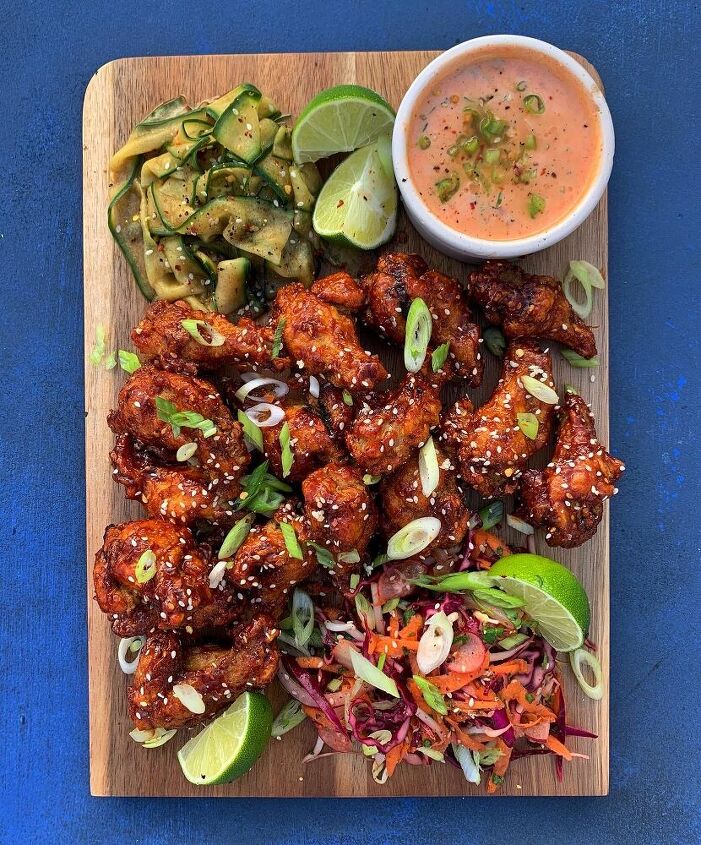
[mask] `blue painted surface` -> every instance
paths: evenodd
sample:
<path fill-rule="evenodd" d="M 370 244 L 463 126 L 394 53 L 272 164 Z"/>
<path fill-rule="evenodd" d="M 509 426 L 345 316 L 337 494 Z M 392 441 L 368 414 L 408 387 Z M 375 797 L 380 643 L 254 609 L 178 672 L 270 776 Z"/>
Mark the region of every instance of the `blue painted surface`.
<path fill-rule="evenodd" d="M 698 47 L 701 25 L 697 2 L 547 3 L 488 0 L 412 2 L 210 2 L 42 2 L 4 3 L 0 27 L 0 88 L 4 105 L 0 131 L 0 253 L 3 283 L 0 353 L 6 406 L 0 420 L 3 480 L 0 492 L 2 551 L 0 705 L 0 843 L 277 843 L 507 843 L 695 843 L 701 841 L 698 801 L 699 693 L 699 447 L 698 443 L 701 189 L 698 162 L 700 82 Z M 533 35 L 585 54 L 605 79 L 619 144 L 610 195 L 611 422 L 613 451 L 625 457 L 628 470 L 612 509 L 612 795 L 607 799 L 330 801 L 156 801 L 91 799 L 88 794 L 87 703 L 85 658 L 80 117 L 83 91 L 93 71 L 110 58 L 133 55 L 252 51 L 443 48 L 472 36 L 504 30 Z"/>

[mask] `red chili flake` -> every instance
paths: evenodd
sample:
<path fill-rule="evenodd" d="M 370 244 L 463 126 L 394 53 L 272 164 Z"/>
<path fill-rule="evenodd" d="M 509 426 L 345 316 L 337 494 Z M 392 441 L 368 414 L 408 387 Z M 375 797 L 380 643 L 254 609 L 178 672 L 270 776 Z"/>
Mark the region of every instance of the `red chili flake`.
<path fill-rule="evenodd" d="M 340 199 L 337 204 L 337 208 L 339 208 L 343 206 L 344 204 L 344 200 Z"/>

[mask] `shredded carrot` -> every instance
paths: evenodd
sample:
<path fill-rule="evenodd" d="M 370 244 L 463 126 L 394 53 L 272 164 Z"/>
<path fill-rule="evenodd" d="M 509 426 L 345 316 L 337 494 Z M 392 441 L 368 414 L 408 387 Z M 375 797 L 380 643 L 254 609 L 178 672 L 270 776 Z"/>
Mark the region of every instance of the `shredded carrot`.
<path fill-rule="evenodd" d="M 486 746 L 471 735 L 467 733 L 453 720 L 446 718 L 446 720 L 451 727 L 456 738 L 459 743 L 471 750 L 478 751 L 484 751 Z"/>
<path fill-rule="evenodd" d="M 429 677 L 428 680 L 443 694 L 454 692 L 461 689 L 481 675 L 481 670 L 470 673 L 453 673 Z"/>
<path fill-rule="evenodd" d="M 431 709 L 426 703 L 422 694 L 418 686 L 413 679 L 407 679 L 407 687 L 417 706 L 423 710 Z"/>
<path fill-rule="evenodd" d="M 400 638 L 405 639 L 415 639 L 423 626 L 423 617 L 419 614 L 414 614 L 409 621 L 406 626 L 399 631 Z"/>
<path fill-rule="evenodd" d="M 318 657 L 309 657 L 301 656 L 296 658 L 298 664 L 300 668 L 311 669 L 319 669 L 324 667 L 324 662 L 322 658 Z"/>
<path fill-rule="evenodd" d="M 383 635 L 373 634 L 369 644 L 369 651 L 372 653 L 384 653 L 391 657 L 402 657 L 404 649 L 416 651 L 418 648 L 418 641 L 409 639 L 395 638 Z"/>
<path fill-rule="evenodd" d="M 409 746 L 408 737 L 402 742 L 395 746 L 387 752 L 385 763 L 388 776 L 391 777 L 399 762 L 405 757 L 408 752 Z"/>
<path fill-rule="evenodd" d="M 516 675 L 525 673 L 528 669 L 528 662 L 522 659 L 518 659 L 500 664 L 491 664 L 490 671 L 496 675 L 508 675 L 512 674 Z"/>
<path fill-rule="evenodd" d="M 496 761 L 493 767 L 492 774 L 489 778 L 487 785 L 487 791 L 492 794 L 497 791 L 499 785 L 493 781 L 493 776 L 503 778 L 508 768 L 511 759 L 512 749 L 499 737 L 496 741 L 496 745 L 501 753 L 499 757 Z"/>
<path fill-rule="evenodd" d="M 520 682 L 513 680 L 501 691 L 500 696 L 503 701 L 516 700 L 521 706 L 525 712 L 535 714 L 548 721 L 555 722 L 557 717 L 549 708 L 544 705 L 538 704 L 534 701 L 529 701 L 527 691 Z"/>
<path fill-rule="evenodd" d="M 573 759 L 573 753 L 560 741 L 550 734 L 544 743 L 550 750 L 569 761 Z"/>
<path fill-rule="evenodd" d="M 462 712 L 470 712 L 476 710 L 495 710 L 504 708 L 503 702 L 497 700 L 489 701 L 478 700 L 473 698 L 468 701 L 461 701 L 453 699 L 450 702 L 450 708 L 458 710 Z"/>

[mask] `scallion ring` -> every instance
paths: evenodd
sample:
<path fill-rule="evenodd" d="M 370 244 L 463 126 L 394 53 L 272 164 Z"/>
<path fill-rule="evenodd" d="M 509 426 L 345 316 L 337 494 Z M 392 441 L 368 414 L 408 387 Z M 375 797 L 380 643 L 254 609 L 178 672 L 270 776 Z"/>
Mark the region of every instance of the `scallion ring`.
<path fill-rule="evenodd" d="M 560 351 L 563 358 L 572 366 L 576 368 L 595 368 L 599 366 L 599 360 L 596 356 L 588 359 L 584 358 L 573 351 L 569 349 L 561 349 Z"/>
<path fill-rule="evenodd" d="M 387 552 L 389 560 L 400 560 L 407 559 L 419 553 L 429 546 L 440 533 L 442 525 L 440 520 L 435 517 L 421 517 L 410 522 L 394 534 L 388 541 Z"/>
<path fill-rule="evenodd" d="M 361 558 L 359 552 L 355 549 L 346 552 L 342 552 L 338 554 L 338 561 L 342 563 L 350 564 L 354 564 L 359 563 Z"/>
<path fill-rule="evenodd" d="M 135 575 L 136 581 L 140 584 L 148 583 L 156 574 L 156 556 L 153 551 L 147 550 L 140 556 L 135 568 Z"/>
<path fill-rule="evenodd" d="M 299 543 L 293 526 L 289 523 L 282 522 L 278 524 L 281 531 L 288 555 L 293 558 L 303 560 L 303 553 Z"/>
<path fill-rule="evenodd" d="M 180 446 L 176 453 L 176 460 L 180 462 L 188 461 L 195 453 L 198 447 L 197 443 L 193 442 L 189 442 Z"/>
<path fill-rule="evenodd" d="M 259 377 L 245 382 L 245 384 L 236 391 L 235 396 L 240 402 L 244 402 L 252 392 L 263 386 L 270 385 L 273 393 L 278 398 L 280 398 L 289 392 L 289 386 L 284 382 L 274 378 L 266 377 Z"/>
<path fill-rule="evenodd" d="M 524 375 L 520 377 L 521 383 L 526 392 L 536 399 L 546 404 L 555 405 L 559 403 L 559 398 L 557 393 L 548 385 L 531 376 Z"/>
<path fill-rule="evenodd" d="M 273 427 L 280 423 L 285 417 L 285 411 L 280 406 L 265 402 L 261 402 L 247 409 L 244 413 L 256 426 L 260 428 Z"/>
<path fill-rule="evenodd" d="M 305 720 L 306 715 L 299 701 L 295 699 L 290 699 L 279 712 L 273 722 L 271 733 L 272 737 L 278 737 L 283 735 L 291 730 Z"/>
<path fill-rule="evenodd" d="M 437 372 L 441 370 L 447 360 L 449 352 L 449 341 L 438 346 L 431 354 L 431 364 L 433 372 Z"/>
<path fill-rule="evenodd" d="M 582 283 L 585 278 L 593 288 L 604 289 L 606 285 L 605 281 L 599 269 L 589 262 L 582 260 L 571 260 L 569 264 L 570 269 L 577 279 Z"/>
<path fill-rule="evenodd" d="M 563 281 L 562 287 L 564 295 L 573 310 L 580 318 L 585 319 L 590 315 L 593 305 L 593 297 L 591 285 L 587 277 L 577 277 L 570 268 Z M 585 300 L 581 303 L 575 296 L 572 286 L 575 280 L 579 281 L 584 292 L 585 296 Z"/>
<path fill-rule="evenodd" d="M 419 469 L 419 474 L 423 495 L 428 498 L 437 488 L 440 478 L 440 472 L 435 444 L 431 435 L 429 437 L 419 451 L 418 463 Z"/>
<path fill-rule="evenodd" d="M 454 634 L 452 622 L 443 611 L 438 611 L 432 615 L 426 624 L 426 629 L 419 641 L 416 657 L 418 668 L 423 675 L 427 675 L 443 664 L 449 655 L 453 642 Z"/>
<path fill-rule="evenodd" d="M 526 438 L 534 441 L 537 437 L 539 429 L 539 422 L 537 416 L 532 413 L 517 413 L 517 422 L 519 428 Z"/>
<path fill-rule="evenodd" d="M 356 676 L 372 686 L 382 691 L 395 698 L 401 698 L 395 681 L 381 671 L 365 657 L 355 650 L 349 650 L 353 670 Z"/>
<path fill-rule="evenodd" d="M 292 603 L 292 621 L 295 644 L 301 648 L 305 648 L 310 639 L 314 628 L 314 605 L 309 595 L 304 591 L 298 588 L 294 589 Z"/>
<path fill-rule="evenodd" d="M 504 506 L 502 500 L 497 500 L 491 502 L 487 505 L 479 510 L 479 516 L 484 530 L 489 530 L 501 521 L 504 515 Z"/>
<path fill-rule="evenodd" d="M 370 486 L 378 483 L 383 477 L 378 475 L 377 476 L 367 473 L 363 475 L 363 482 L 366 486 Z"/>
<path fill-rule="evenodd" d="M 260 452 L 264 451 L 263 437 L 260 429 L 244 411 L 239 410 L 237 414 L 237 418 L 243 429 L 244 434 L 247 440 L 251 444 L 251 448 L 257 448 Z"/>
<path fill-rule="evenodd" d="M 290 441 L 290 430 L 289 425 L 286 421 L 282 427 L 279 434 L 279 440 L 281 451 L 282 477 L 285 478 L 290 474 L 294 461 L 294 455 L 291 448 Z"/>
<path fill-rule="evenodd" d="M 506 521 L 509 526 L 523 534 L 528 535 L 534 534 L 534 530 L 533 526 L 516 516 L 511 514 L 507 514 Z"/>
<path fill-rule="evenodd" d="M 408 313 L 406 323 L 404 353 L 404 360 L 406 371 L 417 373 L 421 368 L 425 359 L 432 332 L 432 319 L 431 314 L 424 300 L 416 297 L 412 302 Z"/>
<path fill-rule="evenodd" d="M 118 659 L 119 665 L 123 673 L 128 675 L 133 674 L 138 666 L 140 652 L 145 642 L 145 638 L 141 636 L 125 638 L 120 639 L 118 647 Z"/>
<path fill-rule="evenodd" d="M 151 739 L 145 740 L 142 744 L 144 748 L 151 749 L 159 747 L 167 743 L 177 733 L 177 729 L 166 730 L 162 728 L 157 728 L 155 731 L 155 736 Z"/>
<path fill-rule="evenodd" d="M 542 114 L 545 110 L 545 104 L 542 98 L 536 94 L 528 94 L 523 99 L 523 105 L 526 111 L 532 114 Z"/>
<path fill-rule="evenodd" d="M 227 534 L 219 550 L 218 556 L 219 560 L 231 558 L 234 553 L 238 550 L 246 538 L 250 530 L 255 518 L 255 514 L 250 514 L 237 521 Z"/>
<path fill-rule="evenodd" d="M 569 654 L 570 661 L 572 669 L 579 684 L 584 693 L 590 698 L 596 700 L 600 700 L 603 696 L 603 675 L 601 666 L 597 657 L 583 648 L 579 648 Z M 593 686 L 585 679 L 582 670 L 582 665 L 586 666 L 593 672 L 595 683 Z"/>
<path fill-rule="evenodd" d="M 181 325 L 194 340 L 200 345 L 210 347 L 221 347 L 225 342 L 225 337 L 205 321 L 193 319 L 181 320 Z M 209 336 L 209 340 L 203 333 L 201 327 L 203 326 Z"/>

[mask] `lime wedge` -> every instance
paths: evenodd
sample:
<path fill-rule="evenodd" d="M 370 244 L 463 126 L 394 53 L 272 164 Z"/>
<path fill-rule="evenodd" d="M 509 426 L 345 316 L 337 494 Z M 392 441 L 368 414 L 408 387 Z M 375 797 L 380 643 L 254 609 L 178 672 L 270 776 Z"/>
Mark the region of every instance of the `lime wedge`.
<path fill-rule="evenodd" d="M 185 777 L 193 784 L 208 785 L 227 783 L 241 776 L 251 768 L 265 748 L 271 733 L 272 721 L 272 708 L 266 697 L 260 693 L 247 691 L 240 695 L 232 705 L 198 734 L 188 741 L 178 753 L 178 759 Z"/>
<path fill-rule="evenodd" d="M 391 142 L 389 136 L 382 136 L 373 143 L 354 152 L 335 169 L 324 185 L 317 199 L 313 216 L 313 227 L 321 237 L 369 250 L 387 242 L 395 232 L 397 211 L 397 191 L 394 179 L 391 157 Z"/>
<path fill-rule="evenodd" d="M 572 651 L 582 646 L 588 630 L 590 619 L 590 606 L 585 590 L 570 570 L 553 560 L 532 554 L 517 554 L 500 559 L 490 568 L 489 575 L 497 578 L 495 585 L 508 594 L 525 601 L 524 611 L 536 624 L 541 634 L 556 650 L 564 652 Z"/>
<path fill-rule="evenodd" d="M 384 134 L 391 134 L 395 115 L 390 105 L 374 91 L 357 85 L 340 85 L 322 91 L 309 102 L 299 116 L 292 133 L 292 151 L 296 163 L 313 162 L 340 152 L 349 152 L 371 143 Z"/>

